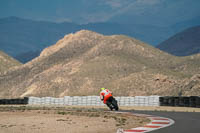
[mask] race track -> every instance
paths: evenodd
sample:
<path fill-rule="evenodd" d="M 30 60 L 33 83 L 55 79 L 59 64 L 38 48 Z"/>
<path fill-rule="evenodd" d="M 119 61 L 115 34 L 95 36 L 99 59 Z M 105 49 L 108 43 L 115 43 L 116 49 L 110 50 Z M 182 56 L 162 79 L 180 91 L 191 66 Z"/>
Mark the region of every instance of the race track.
<path fill-rule="evenodd" d="M 153 133 L 200 133 L 200 113 L 190 112 L 165 112 L 153 111 L 155 112 L 149 111 L 124 111 L 126 112 L 137 113 L 151 115 L 163 117 L 169 118 L 174 120 L 175 122 L 175 124 L 171 125 L 171 126 L 160 129 L 153 131 L 150 132 Z"/>

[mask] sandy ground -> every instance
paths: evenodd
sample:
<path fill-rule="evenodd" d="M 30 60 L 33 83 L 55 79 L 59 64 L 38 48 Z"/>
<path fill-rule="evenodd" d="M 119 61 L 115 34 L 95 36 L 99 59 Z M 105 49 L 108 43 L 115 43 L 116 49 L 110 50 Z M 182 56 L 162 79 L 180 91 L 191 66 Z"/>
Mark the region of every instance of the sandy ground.
<path fill-rule="evenodd" d="M 121 128 L 128 129 L 144 125 L 150 121 L 148 119 L 128 114 L 120 114 L 109 111 L 106 107 L 102 107 L 88 106 L 84 107 L 78 106 L 63 106 L 57 107 L 51 106 L 47 107 L 37 106 L 4 106 L 0 105 L 0 133 L 116 133 L 117 129 Z M 120 107 L 121 110 L 142 110 L 161 111 L 184 112 L 200 112 L 200 108 L 175 107 L 144 107 L 138 106 L 140 107 Z"/>
<path fill-rule="evenodd" d="M 61 107 L 54 108 L 50 107 L 46 108 L 42 107 L 26 107 L 22 106 L 14 107 L 0 106 L 0 133 L 116 133 L 118 128 L 128 129 L 144 125 L 150 121 L 148 119 L 128 114 L 120 114 L 114 113 L 102 108 L 87 108 L 75 107 L 71 108 Z"/>

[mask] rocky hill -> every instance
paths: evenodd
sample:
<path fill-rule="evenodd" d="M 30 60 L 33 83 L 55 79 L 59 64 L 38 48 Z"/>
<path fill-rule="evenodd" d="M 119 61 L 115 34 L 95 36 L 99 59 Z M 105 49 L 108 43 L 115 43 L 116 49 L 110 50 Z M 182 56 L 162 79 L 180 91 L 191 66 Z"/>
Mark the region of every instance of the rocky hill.
<path fill-rule="evenodd" d="M 200 53 L 200 26 L 194 26 L 196 27 L 189 28 L 171 37 L 157 46 L 159 49 L 169 53 L 173 55 L 180 56 L 186 56 L 194 54 Z"/>
<path fill-rule="evenodd" d="M 105 36 L 91 31 L 82 30 L 74 34 L 69 34 L 55 44 L 45 49 L 41 52 L 40 56 L 20 67 L 8 71 L 0 76 L 0 97 L 13 97 L 36 96 L 49 96 L 58 97 L 78 95 L 98 95 L 101 87 L 109 88 L 113 91 L 114 95 L 124 95 L 128 96 L 143 95 L 177 95 L 181 92 L 184 95 L 192 95 L 190 94 L 200 95 L 198 75 L 194 75 L 199 72 L 200 64 L 198 63 L 193 64 L 195 61 L 200 59 L 200 55 L 193 56 L 186 58 L 181 58 L 170 55 L 140 41 L 126 36 L 120 35 Z M 191 84 L 193 77 L 197 82 Z M 187 65 L 189 61 L 193 65 Z"/>
<path fill-rule="evenodd" d="M 20 63 L 16 60 L 4 53 L 5 52 L 0 51 L 0 74 L 4 72 L 10 68 L 12 67 L 21 65 L 21 63 Z"/>
<path fill-rule="evenodd" d="M 135 24 L 131 25 L 114 23 L 92 23 L 80 25 L 73 23 L 67 23 L 69 22 L 61 23 L 57 23 L 42 21 L 37 21 L 15 17 L 10 17 L 6 18 L 0 18 L 0 49 L 15 58 L 19 60 L 20 62 L 25 63 L 36 57 L 44 48 L 56 43 L 57 40 L 61 38 L 65 35 L 71 33 L 76 32 L 82 29 L 86 29 L 98 32 L 107 35 L 117 34 L 121 34 L 131 36 L 152 44 L 157 44 L 162 41 L 166 39 L 169 35 L 173 34 L 168 28 L 152 26 L 153 25 L 143 25 Z"/>
<path fill-rule="evenodd" d="M 162 27 L 150 25 L 140 24 L 123 24 L 107 22 L 101 23 L 93 23 L 78 25 L 80 24 L 71 23 L 67 22 L 61 23 L 57 23 L 42 21 L 37 21 L 15 17 L 10 17 L 6 18 L 0 18 L 0 49 L 21 62 L 25 63 L 29 61 L 38 56 L 43 49 L 55 43 L 59 39 L 65 35 L 71 33 L 76 32 L 82 29 L 86 29 L 90 30 L 106 35 L 121 34 L 130 36 L 138 39 L 148 43 L 149 44 L 155 45 L 159 44 L 171 36 L 183 30 L 187 27 L 187 28 L 198 24 L 200 17 L 191 20 L 167 27 Z"/>

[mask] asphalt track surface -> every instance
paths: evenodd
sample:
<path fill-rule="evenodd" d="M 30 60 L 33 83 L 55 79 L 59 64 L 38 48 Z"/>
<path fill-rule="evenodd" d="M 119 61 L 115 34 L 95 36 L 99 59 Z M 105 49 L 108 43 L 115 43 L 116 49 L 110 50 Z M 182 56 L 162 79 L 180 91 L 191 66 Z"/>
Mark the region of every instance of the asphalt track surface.
<path fill-rule="evenodd" d="M 190 112 L 169 112 L 151 111 L 132 111 L 128 110 L 130 111 L 124 111 L 127 112 L 138 113 L 152 115 L 163 117 L 166 117 L 174 120 L 175 122 L 174 124 L 168 127 L 160 129 L 153 131 L 149 132 L 152 133 L 200 133 L 200 113 Z"/>

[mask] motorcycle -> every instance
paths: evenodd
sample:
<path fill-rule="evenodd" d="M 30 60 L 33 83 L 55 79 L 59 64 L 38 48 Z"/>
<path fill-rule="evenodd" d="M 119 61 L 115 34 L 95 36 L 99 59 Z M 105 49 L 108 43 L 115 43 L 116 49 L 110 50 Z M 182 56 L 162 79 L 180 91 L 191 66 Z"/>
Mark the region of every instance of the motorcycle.
<path fill-rule="evenodd" d="M 115 98 L 111 96 L 107 101 L 107 103 L 106 103 L 108 107 L 109 107 L 111 111 L 114 109 L 117 111 L 119 110 L 118 104 L 116 99 Z"/>

